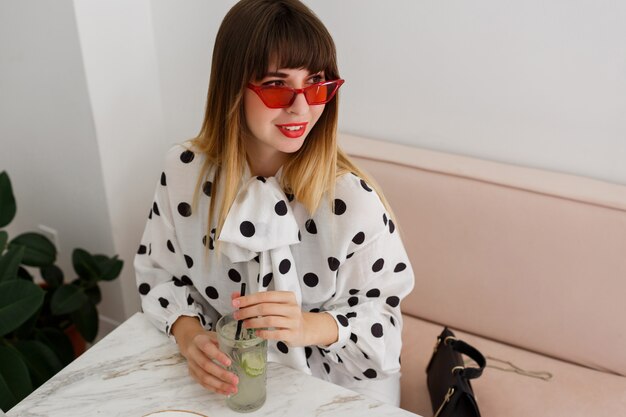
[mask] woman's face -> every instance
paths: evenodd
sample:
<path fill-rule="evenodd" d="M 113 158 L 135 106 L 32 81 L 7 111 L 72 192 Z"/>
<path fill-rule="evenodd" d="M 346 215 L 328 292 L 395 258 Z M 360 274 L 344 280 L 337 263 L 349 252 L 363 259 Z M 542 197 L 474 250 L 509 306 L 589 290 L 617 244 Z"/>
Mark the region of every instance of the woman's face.
<path fill-rule="evenodd" d="M 268 108 L 253 90 L 246 88 L 244 94 L 244 109 L 247 126 L 253 137 L 245 137 L 246 150 L 249 158 L 254 158 L 258 162 L 284 160 L 288 154 L 296 152 L 300 149 L 309 133 L 323 112 L 325 105 L 309 105 L 303 94 L 297 94 L 295 100 L 290 107 L 274 109 Z M 265 85 L 287 86 L 293 88 L 302 88 L 325 80 L 323 72 L 311 74 L 307 69 L 272 69 L 262 80 L 251 83 L 258 86 Z"/>

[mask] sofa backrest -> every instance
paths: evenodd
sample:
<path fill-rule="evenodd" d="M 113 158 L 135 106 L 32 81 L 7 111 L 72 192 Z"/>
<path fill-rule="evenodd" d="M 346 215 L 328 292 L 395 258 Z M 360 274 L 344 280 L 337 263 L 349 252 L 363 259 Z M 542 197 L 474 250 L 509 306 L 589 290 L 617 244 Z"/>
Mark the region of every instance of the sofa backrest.
<path fill-rule="evenodd" d="M 597 369 L 626 375 L 626 186 L 574 176 L 504 164 L 366 139 L 345 134 L 340 136 L 340 145 L 382 188 L 393 209 L 416 275 L 415 289 L 402 303 L 403 312 L 416 317 Z"/>

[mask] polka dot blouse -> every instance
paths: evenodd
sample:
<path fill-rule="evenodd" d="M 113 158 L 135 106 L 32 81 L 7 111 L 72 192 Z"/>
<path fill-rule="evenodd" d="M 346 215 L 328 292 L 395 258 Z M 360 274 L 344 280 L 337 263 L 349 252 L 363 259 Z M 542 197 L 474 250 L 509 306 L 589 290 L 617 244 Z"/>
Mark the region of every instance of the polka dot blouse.
<path fill-rule="evenodd" d="M 168 152 L 164 170 L 160 177 L 144 233 L 134 263 L 143 311 L 158 328 L 171 337 L 171 325 L 181 316 L 198 317 L 204 329 L 212 330 L 220 316 L 233 312 L 229 296 L 246 281 L 248 292 L 275 290 L 294 292 L 304 311 L 328 313 L 335 319 L 339 330 L 337 342 L 329 346 L 291 347 L 282 342 L 269 342 L 268 359 L 356 390 L 369 381 L 399 378 L 402 319 L 399 303 L 413 288 L 413 272 L 398 232 L 375 191 L 363 180 L 350 173 L 337 179 L 334 203 L 332 207 L 324 200 L 312 217 L 293 196 L 284 192 L 279 185 L 281 170 L 273 177 L 253 177 L 246 169 L 243 184 L 227 217 L 221 235 L 215 236 L 215 222 L 207 229 L 207 215 L 211 198 L 216 198 L 216 208 L 221 202 L 220 195 L 213 195 L 213 168 L 202 185 L 197 208 L 192 210 L 193 197 L 198 176 L 204 161 L 203 155 L 179 144 Z M 216 239 L 220 241 L 220 253 L 215 249 Z"/>

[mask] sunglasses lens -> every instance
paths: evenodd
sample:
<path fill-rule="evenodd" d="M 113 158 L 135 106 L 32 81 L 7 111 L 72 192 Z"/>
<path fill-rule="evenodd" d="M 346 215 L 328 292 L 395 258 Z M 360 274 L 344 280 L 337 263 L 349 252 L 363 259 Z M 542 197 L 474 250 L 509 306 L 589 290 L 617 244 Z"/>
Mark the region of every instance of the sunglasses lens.
<path fill-rule="evenodd" d="M 320 104 L 324 104 L 331 100 L 335 94 L 337 90 L 337 82 L 332 82 L 321 85 L 314 85 L 305 89 L 305 93 L 307 102 L 311 105 Z"/>
<path fill-rule="evenodd" d="M 261 89 L 261 96 L 266 105 L 277 108 L 280 107 L 288 107 L 293 99 L 294 92 L 289 89 L 280 87 L 269 87 Z"/>

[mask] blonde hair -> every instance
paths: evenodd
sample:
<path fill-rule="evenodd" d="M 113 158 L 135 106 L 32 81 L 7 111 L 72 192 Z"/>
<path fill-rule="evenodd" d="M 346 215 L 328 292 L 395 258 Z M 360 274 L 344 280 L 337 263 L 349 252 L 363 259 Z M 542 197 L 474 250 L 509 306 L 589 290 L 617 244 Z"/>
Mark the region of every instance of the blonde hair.
<path fill-rule="evenodd" d="M 201 186 L 214 166 L 215 170 L 211 195 L 216 197 L 218 188 L 222 188 L 222 200 L 218 213 L 215 235 L 217 240 L 231 206 L 238 192 L 246 161 L 243 136 L 250 133 L 244 120 L 243 93 L 248 82 L 263 79 L 272 61 L 279 68 L 306 68 L 312 73 L 323 71 L 328 80 L 339 78 L 335 45 L 329 32 L 311 10 L 297 0 L 240 0 L 226 15 L 217 34 L 212 59 L 212 65 L 204 120 L 200 132 L 192 141 L 193 150 L 205 154 L 205 161 L 199 176 L 193 203 L 196 208 Z M 317 210 L 325 194 L 331 207 L 334 200 L 336 178 L 350 172 L 360 177 L 375 189 L 391 216 L 391 210 L 379 187 L 337 147 L 338 96 L 329 102 L 301 148 L 290 157 L 283 167 L 282 187 L 304 205 L 311 215 Z M 208 216 L 207 237 L 211 232 L 216 198 L 211 198 Z"/>

